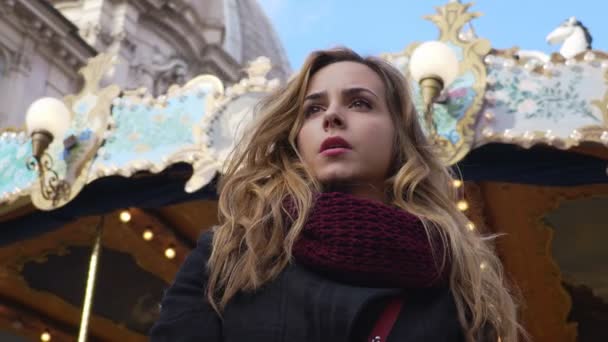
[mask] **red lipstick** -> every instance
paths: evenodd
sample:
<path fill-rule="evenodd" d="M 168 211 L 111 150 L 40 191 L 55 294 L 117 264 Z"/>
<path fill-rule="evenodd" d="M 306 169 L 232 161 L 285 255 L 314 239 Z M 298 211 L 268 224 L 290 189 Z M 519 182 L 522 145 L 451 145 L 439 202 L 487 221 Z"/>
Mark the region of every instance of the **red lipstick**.
<path fill-rule="evenodd" d="M 331 156 L 340 154 L 352 149 L 351 145 L 344 139 L 338 136 L 328 138 L 323 141 L 320 147 L 319 153 L 321 153 L 324 155 Z"/>

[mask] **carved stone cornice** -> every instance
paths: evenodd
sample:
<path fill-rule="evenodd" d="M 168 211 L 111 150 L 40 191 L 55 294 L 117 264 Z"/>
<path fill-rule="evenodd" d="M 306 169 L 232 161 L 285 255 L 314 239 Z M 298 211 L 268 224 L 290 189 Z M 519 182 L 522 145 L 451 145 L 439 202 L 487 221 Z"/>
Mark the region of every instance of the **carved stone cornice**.
<path fill-rule="evenodd" d="M 25 27 L 25 34 L 30 37 L 42 47 L 41 51 L 45 51 L 54 57 L 60 58 L 52 58 L 63 67 L 73 72 L 86 63 L 87 59 L 98 53 L 77 34 L 77 28 L 68 20 L 45 1 L 15 0 L 4 1 L 0 7 L 0 14 L 3 20 L 22 32 Z M 22 60 L 26 61 L 24 56 Z"/>
<path fill-rule="evenodd" d="M 241 68 L 238 62 L 221 47 L 216 45 L 210 45 L 205 47 L 202 53 L 202 60 L 200 73 L 210 73 L 216 75 L 228 83 L 236 82 L 243 76 L 240 72 Z"/>

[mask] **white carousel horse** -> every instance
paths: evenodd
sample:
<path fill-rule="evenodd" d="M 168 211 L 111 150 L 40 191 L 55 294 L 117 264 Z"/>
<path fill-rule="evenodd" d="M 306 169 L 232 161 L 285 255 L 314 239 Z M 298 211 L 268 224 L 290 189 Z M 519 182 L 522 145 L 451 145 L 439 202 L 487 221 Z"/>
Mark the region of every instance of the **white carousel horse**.
<path fill-rule="evenodd" d="M 586 27 L 574 17 L 571 17 L 547 35 L 546 40 L 549 44 L 557 44 L 562 43 L 560 50 L 560 54 L 566 59 L 572 58 L 578 54 L 592 48 L 592 37 Z M 550 56 L 544 52 L 531 50 L 519 50 L 516 54 L 520 59 L 537 60 L 543 63 L 546 63 L 550 61 Z"/>
<path fill-rule="evenodd" d="M 586 27 L 579 21 L 575 17 L 571 17 L 563 24 L 550 33 L 546 38 L 547 42 L 551 44 L 563 43 L 560 49 L 560 54 L 566 59 L 571 58 L 584 51 L 592 49 L 592 37 Z"/>

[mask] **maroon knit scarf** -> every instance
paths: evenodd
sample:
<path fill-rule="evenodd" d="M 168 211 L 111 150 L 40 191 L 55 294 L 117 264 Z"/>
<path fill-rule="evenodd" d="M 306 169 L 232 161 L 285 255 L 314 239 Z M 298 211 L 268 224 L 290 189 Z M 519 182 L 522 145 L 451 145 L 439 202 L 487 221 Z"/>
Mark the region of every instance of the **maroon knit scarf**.
<path fill-rule="evenodd" d="M 338 279 L 362 286 L 377 287 L 420 288 L 436 286 L 445 281 L 448 267 L 440 274 L 439 267 L 444 251 L 440 244 L 434 244 L 435 252 L 434 256 L 422 222 L 417 217 L 398 208 L 374 201 L 359 198 L 349 194 L 334 192 L 319 194 L 299 239 L 294 246 L 293 254 L 297 262 Z"/>

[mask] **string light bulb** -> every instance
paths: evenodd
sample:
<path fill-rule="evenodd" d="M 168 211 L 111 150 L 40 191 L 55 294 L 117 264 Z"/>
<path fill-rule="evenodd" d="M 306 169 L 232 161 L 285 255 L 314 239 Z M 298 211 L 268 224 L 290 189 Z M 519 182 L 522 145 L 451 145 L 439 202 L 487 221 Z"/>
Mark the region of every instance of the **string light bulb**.
<path fill-rule="evenodd" d="M 484 260 L 482 263 L 481 261 L 480 268 L 481 270 L 485 270 L 487 268 L 487 264 Z"/>
<path fill-rule="evenodd" d="M 469 206 L 468 202 L 465 200 L 461 200 L 457 202 L 457 207 L 460 211 L 464 211 L 468 210 Z"/>
<path fill-rule="evenodd" d="M 463 182 L 461 180 L 457 179 L 453 180 L 453 184 L 452 182 L 454 188 L 460 188 L 462 186 Z"/>
<path fill-rule="evenodd" d="M 470 220 L 467 224 L 467 227 L 469 231 L 472 231 L 476 229 L 474 228 L 476 228 L 474 223 L 471 221 Z"/>
<path fill-rule="evenodd" d="M 44 342 L 48 342 L 51 341 L 51 335 L 49 331 L 47 330 L 45 330 L 40 336 L 40 340 Z"/>
<path fill-rule="evenodd" d="M 147 241 L 149 241 L 153 239 L 154 238 L 154 234 L 150 229 L 146 229 L 142 234 L 143 239 Z"/>
<path fill-rule="evenodd" d="M 128 210 L 124 210 L 120 212 L 119 217 L 120 221 L 124 223 L 128 223 L 131 219 L 131 215 L 129 211 Z"/>
<path fill-rule="evenodd" d="M 174 248 L 173 247 L 170 247 L 166 248 L 164 253 L 166 258 L 170 259 L 174 259 L 176 255 L 176 252 Z"/>

